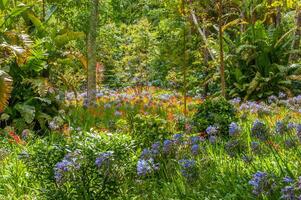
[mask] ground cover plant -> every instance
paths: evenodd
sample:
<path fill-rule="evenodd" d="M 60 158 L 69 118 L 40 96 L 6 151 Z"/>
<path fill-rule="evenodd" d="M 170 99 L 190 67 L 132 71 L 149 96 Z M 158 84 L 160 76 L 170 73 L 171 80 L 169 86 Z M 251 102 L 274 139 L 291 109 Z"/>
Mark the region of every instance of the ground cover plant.
<path fill-rule="evenodd" d="M 201 199 L 216 200 L 273 199 L 301 200 L 301 42 L 301 5 L 299 0 L 163 0 L 40 0 L 0 0 L 0 200 L 85 200 L 102 199 L 131 200 L 150 199 L 187 200 Z"/>

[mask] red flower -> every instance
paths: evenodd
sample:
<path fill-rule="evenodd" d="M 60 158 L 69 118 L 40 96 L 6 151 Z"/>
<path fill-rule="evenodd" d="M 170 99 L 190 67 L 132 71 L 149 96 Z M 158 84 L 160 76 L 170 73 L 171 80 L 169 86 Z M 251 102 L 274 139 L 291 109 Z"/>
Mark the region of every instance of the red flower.
<path fill-rule="evenodd" d="M 9 134 L 14 140 L 14 142 L 16 142 L 18 144 L 22 144 L 23 142 L 19 136 L 17 135 L 12 131 L 10 131 Z"/>

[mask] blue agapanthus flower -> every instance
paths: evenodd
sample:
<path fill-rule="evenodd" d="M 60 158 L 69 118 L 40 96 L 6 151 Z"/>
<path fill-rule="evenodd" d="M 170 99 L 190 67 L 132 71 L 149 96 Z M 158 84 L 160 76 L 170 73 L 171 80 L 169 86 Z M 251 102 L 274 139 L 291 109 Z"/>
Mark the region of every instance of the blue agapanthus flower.
<path fill-rule="evenodd" d="M 229 135 L 232 136 L 236 136 L 240 134 L 240 128 L 237 123 L 233 122 L 229 125 Z"/>
<path fill-rule="evenodd" d="M 171 140 L 167 140 L 169 139 L 165 140 L 164 139 L 163 146 L 163 152 L 166 154 L 171 153 L 171 152 L 173 148 L 174 142 Z"/>
<path fill-rule="evenodd" d="M 108 152 L 104 152 L 99 155 L 96 159 L 95 161 L 95 165 L 100 168 L 100 167 L 104 166 L 108 166 L 110 163 L 113 157 L 113 152 L 109 151 Z"/>
<path fill-rule="evenodd" d="M 215 126 L 209 126 L 208 128 L 207 126 L 206 133 L 209 135 L 216 135 L 218 132 L 218 128 Z"/>
<path fill-rule="evenodd" d="M 173 137 L 173 138 L 176 142 L 180 142 L 182 140 L 183 136 L 183 134 L 175 134 Z"/>
<path fill-rule="evenodd" d="M 191 149 L 191 153 L 194 155 L 198 155 L 200 150 L 200 148 L 199 144 L 195 144 L 193 145 L 192 145 Z"/>
<path fill-rule="evenodd" d="M 199 136 L 191 136 L 189 139 L 191 144 L 194 145 L 192 144 L 197 144 L 201 141 L 201 137 Z"/>
<path fill-rule="evenodd" d="M 187 159 L 182 159 L 177 162 L 179 163 L 181 170 L 181 172 L 184 177 L 188 179 L 193 179 L 196 175 L 196 164 L 195 160 Z"/>
<path fill-rule="evenodd" d="M 152 155 L 156 156 L 160 154 L 161 143 L 160 142 L 156 142 L 153 144 L 152 145 L 151 151 Z"/>
<path fill-rule="evenodd" d="M 258 153 L 260 150 L 260 143 L 256 142 L 252 141 L 254 142 L 251 142 L 251 148 L 254 153 Z"/>
<path fill-rule="evenodd" d="M 289 183 L 293 183 L 295 181 L 290 177 L 287 176 L 283 178 L 283 182 L 289 184 Z"/>
<path fill-rule="evenodd" d="M 277 121 L 276 124 L 276 128 L 275 129 L 276 133 L 280 134 L 284 134 L 286 132 L 287 128 L 286 124 L 284 123 L 286 122 L 281 121 Z"/>
<path fill-rule="evenodd" d="M 63 183 L 66 178 L 67 173 L 70 173 L 75 172 L 80 169 L 81 165 L 80 160 L 81 162 L 82 157 L 80 152 L 81 151 L 77 150 L 76 151 L 66 154 L 62 161 L 59 162 L 55 165 L 54 170 L 54 177 L 57 183 L 59 184 Z"/>
<path fill-rule="evenodd" d="M 299 140 L 301 143 L 301 124 L 298 124 L 296 127 L 296 133 Z"/>
<path fill-rule="evenodd" d="M 282 189 L 281 190 L 281 195 L 282 193 L 281 199 L 288 200 L 297 200 L 297 198 L 295 194 L 295 190 L 294 186 L 286 186 Z"/>
<path fill-rule="evenodd" d="M 272 180 L 270 179 L 268 173 L 259 171 L 255 173 L 252 178 L 249 182 L 249 183 L 253 188 L 253 193 L 258 196 L 262 194 L 266 194 L 270 192 L 272 189 L 273 185 L 274 185 Z"/>
<path fill-rule="evenodd" d="M 209 136 L 209 141 L 211 144 L 215 144 L 215 143 L 217 139 L 218 138 L 214 135 L 210 135 L 212 136 Z"/>
<path fill-rule="evenodd" d="M 159 168 L 159 164 L 155 164 L 153 158 L 152 158 L 145 160 L 146 159 L 142 159 L 138 160 L 137 165 L 137 172 L 138 176 L 144 176 L 150 174 L 156 170 L 160 169 Z"/>
<path fill-rule="evenodd" d="M 292 131 L 292 130 L 296 129 L 296 124 L 292 122 L 289 122 L 287 125 L 287 127 L 288 131 Z"/>
<path fill-rule="evenodd" d="M 266 123 L 259 121 L 258 119 L 253 123 L 251 131 L 252 136 L 253 136 L 261 140 L 266 140 L 268 137 L 268 129 L 265 124 Z"/>

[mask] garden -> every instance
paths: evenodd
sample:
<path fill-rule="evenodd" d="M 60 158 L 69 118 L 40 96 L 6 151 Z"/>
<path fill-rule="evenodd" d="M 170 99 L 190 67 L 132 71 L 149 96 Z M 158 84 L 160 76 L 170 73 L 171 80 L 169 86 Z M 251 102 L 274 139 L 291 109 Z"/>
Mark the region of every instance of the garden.
<path fill-rule="evenodd" d="M 270 199 L 301 200 L 301 5 L 299 1 L 289 0 L 217 0 L 213 1 L 159 0 L 40 0 L 0 0 L 0 200 L 46 200 L 50 199 L 73 200 L 112 199 L 121 200 L 166 199 L 170 200 L 219 199 L 225 200 Z"/>

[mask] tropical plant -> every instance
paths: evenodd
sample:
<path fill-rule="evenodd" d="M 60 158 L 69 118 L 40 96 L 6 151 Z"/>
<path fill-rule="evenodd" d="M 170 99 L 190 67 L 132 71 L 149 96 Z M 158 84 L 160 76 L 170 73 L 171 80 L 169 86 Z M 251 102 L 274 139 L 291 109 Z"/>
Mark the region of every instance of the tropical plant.
<path fill-rule="evenodd" d="M 12 80 L 10 76 L 5 72 L 2 70 L 0 70 L 0 112 L 2 112 L 7 105 L 10 95 L 12 88 Z"/>

